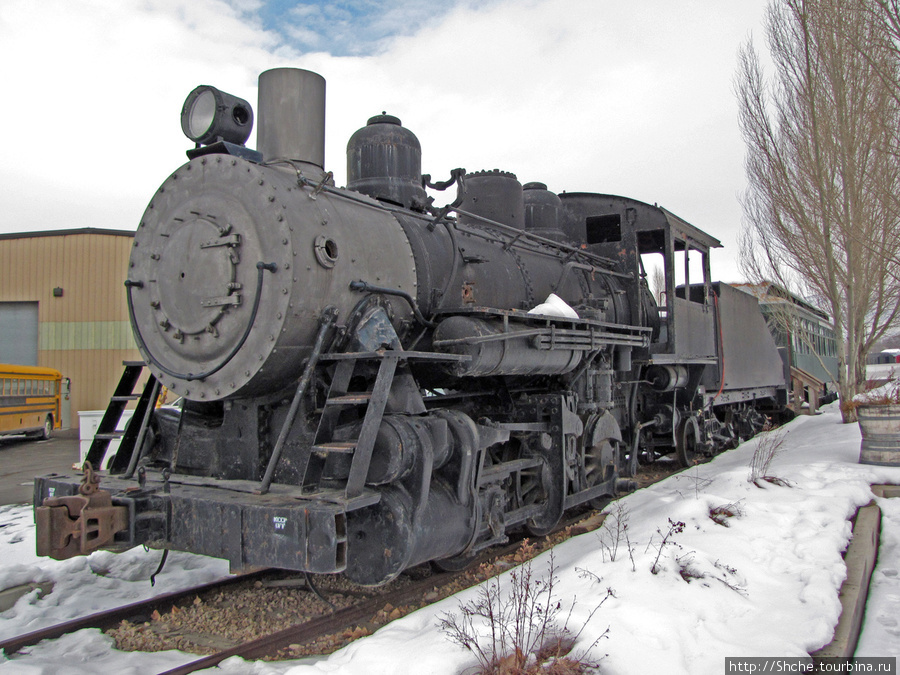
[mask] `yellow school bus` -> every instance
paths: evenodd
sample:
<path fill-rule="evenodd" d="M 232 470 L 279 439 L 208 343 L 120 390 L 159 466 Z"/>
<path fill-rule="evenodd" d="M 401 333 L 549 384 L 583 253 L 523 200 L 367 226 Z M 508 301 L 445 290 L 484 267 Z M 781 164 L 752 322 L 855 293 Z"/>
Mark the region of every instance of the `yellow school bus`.
<path fill-rule="evenodd" d="M 55 369 L 37 367 L 0 364 L 0 435 L 24 434 L 33 435 L 45 439 L 49 437 L 52 430 L 61 428 L 61 373 Z"/>

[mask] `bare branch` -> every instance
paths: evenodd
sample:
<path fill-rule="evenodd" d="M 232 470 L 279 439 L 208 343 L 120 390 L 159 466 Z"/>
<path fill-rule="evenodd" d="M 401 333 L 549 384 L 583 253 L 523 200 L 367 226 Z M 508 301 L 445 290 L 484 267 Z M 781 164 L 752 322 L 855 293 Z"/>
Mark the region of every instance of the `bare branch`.
<path fill-rule="evenodd" d="M 838 357 L 837 386 L 843 401 L 853 397 L 863 383 L 866 352 L 900 320 L 900 69 L 900 0 L 772 0 L 767 8 L 766 31 L 775 79 L 767 81 L 752 42 L 741 50 L 736 81 L 742 131 L 747 148 L 746 165 L 748 188 L 742 200 L 746 223 L 741 238 L 741 270 L 754 281 L 772 281 L 801 296 L 818 300 L 833 319 Z"/>

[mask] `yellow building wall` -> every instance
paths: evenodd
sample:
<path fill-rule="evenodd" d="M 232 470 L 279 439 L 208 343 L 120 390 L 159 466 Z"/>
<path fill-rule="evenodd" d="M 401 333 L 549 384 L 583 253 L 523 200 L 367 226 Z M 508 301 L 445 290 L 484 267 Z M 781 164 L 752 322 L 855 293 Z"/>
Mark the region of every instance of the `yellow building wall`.
<path fill-rule="evenodd" d="M 133 238 L 132 233 L 97 230 L 73 230 L 56 232 L 0 236 L 0 302 L 38 302 L 38 365 L 56 368 L 72 381 L 72 425 L 77 427 L 77 411 L 105 409 L 120 377 L 124 360 L 141 360 L 129 326 L 124 284 Z M 54 288 L 62 288 L 62 297 L 53 297 Z"/>

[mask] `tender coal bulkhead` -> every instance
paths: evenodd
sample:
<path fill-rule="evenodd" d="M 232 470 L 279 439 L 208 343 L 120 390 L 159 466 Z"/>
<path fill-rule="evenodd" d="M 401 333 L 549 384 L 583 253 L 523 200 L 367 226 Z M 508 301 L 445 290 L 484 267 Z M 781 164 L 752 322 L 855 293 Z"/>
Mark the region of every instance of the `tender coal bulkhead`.
<path fill-rule="evenodd" d="M 260 566 L 345 575 L 361 585 L 380 585 L 423 561 L 456 570 L 519 528 L 539 535 L 552 529 L 567 510 L 633 489 L 637 465 L 673 453 L 685 466 L 706 459 L 754 431 L 788 400 L 777 348 L 759 327 L 752 351 L 730 343 L 739 337 L 733 322 L 758 309 L 752 297 L 709 278 L 709 254 L 719 241 L 660 207 L 608 194 L 551 192 L 542 182 L 524 184 L 510 171 L 454 169 L 443 182 L 421 174 L 421 146 L 414 133 L 386 112 L 372 117 L 348 142 L 348 188 L 337 187 L 324 165 L 324 79 L 308 71 L 277 69 L 260 75 L 257 150 L 244 147 L 254 116 L 246 101 L 204 86 L 185 102 L 185 131 L 197 147 L 153 195 L 135 236 L 126 288 L 132 325 L 145 364 L 131 364 L 107 414 L 113 423 L 144 365 L 152 375 L 108 472 L 39 477 L 34 485 L 39 553 L 59 557 L 139 545 L 189 551 L 228 559 L 234 569 Z M 179 397 L 179 406 L 155 408 L 160 385 Z M 101 432 L 87 459 L 97 467 L 105 449 Z M 659 267 L 663 286 L 650 290 L 651 261 Z M 446 206 L 436 207 L 429 191 L 448 191 Z"/>

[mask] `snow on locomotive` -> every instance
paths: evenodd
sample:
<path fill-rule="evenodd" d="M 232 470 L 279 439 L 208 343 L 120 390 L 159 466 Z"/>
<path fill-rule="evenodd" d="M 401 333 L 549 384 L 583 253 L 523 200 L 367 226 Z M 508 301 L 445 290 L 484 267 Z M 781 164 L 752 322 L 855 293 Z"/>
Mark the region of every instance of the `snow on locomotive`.
<path fill-rule="evenodd" d="M 541 183 L 522 184 L 509 172 L 456 170 L 442 184 L 422 175 L 420 142 L 395 116 L 376 115 L 348 143 L 348 187 L 336 188 L 324 165 L 324 80 L 316 73 L 288 68 L 265 71 L 259 80 L 258 151 L 244 147 L 254 116 L 247 102 L 205 85 L 190 93 L 182 113 L 183 129 L 198 145 L 155 194 L 137 228 L 126 287 L 134 336 L 152 375 L 101 486 L 87 464 L 84 476 L 39 476 L 35 489 L 39 553 L 64 558 L 101 548 L 120 550 L 141 544 L 226 558 L 235 570 L 255 565 L 345 575 L 364 586 L 385 583 L 408 567 L 430 560 L 448 569 L 464 566 L 479 550 L 504 541 L 513 527 L 546 534 L 567 509 L 630 489 L 637 464 L 672 452 L 687 466 L 759 430 L 763 409 L 776 409 L 787 401 L 783 366 L 754 298 L 709 278 L 709 250 L 720 243 L 664 209 L 610 194 L 552 193 Z M 143 364 L 130 364 L 86 460 L 99 467 L 109 435 Z M 664 277 L 659 306 L 647 283 L 645 263 L 655 257 Z M 454 202 L 434 209 L 425 187 L 456 190 Z M 182 398 L 179 408 L 154 408 L 160 385 Z"/>

